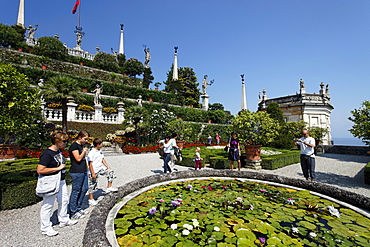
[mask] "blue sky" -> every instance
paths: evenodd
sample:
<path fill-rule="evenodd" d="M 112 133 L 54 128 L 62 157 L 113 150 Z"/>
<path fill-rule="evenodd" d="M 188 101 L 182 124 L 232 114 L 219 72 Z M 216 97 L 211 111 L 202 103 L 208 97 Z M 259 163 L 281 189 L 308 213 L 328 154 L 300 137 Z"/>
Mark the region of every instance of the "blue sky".
<path fill-rule="evenodd" d="M 102 51 L 109 53 L 111 48 L 118 50 L 120 23 L 125 24 L 125 53 L 128 58 L 132 57 L 144 61 L 143 44 L 150 48 L 152 58 L 150 64 L 156 81 L 164 81 L 173 61 L 174 46 L 178 46 L 178 66 L 193 68 L 200 83 L 205 73 L 216 82 L 207 88 L 207 92 L 210 96 L 210 103 L 220 102 L 235 115 L 241 108 L 241 83 L 240 74 L 245 74 L 248 108 L 253 111 L 257 110 L 258 93 L 266 88 L 268 97 L 272 98 L 296 93 L 299 89 L 300 77 L 304 80 L 308 93 L 318 93 L 322 82 L 330 84 L 331 101 L 334 107 L 331 117 L 333 138 L 353 136 L 348 132 L 352 125 L 348 118 L 351 110 L 359 108 L 364 100 L 369 100 L 370 84 L 370 1 L 366 0 L 279 0 L 189 0 L 185 1 L 173 0 L 137 0 L 133 1 L 115 0 L 108 1 L 94 0 L 81 0 L 81 25 L 86 34 L 82 43 L 82 49 L 95 53 L 95 47 L 99 46 Z M 77 24 L 77 15 L 70 14 L 76 0 L 53 1 L 39 0 L 25 0 L 25 25 L 40 25 L 34 37 L 51 36 L 58 33 L 61 41 L 71 47 L 75 46 L 76 37 L 74 31 Z M 19 0 L 0 0 L 0 22 L 9 25 L 16 24 Z"/>

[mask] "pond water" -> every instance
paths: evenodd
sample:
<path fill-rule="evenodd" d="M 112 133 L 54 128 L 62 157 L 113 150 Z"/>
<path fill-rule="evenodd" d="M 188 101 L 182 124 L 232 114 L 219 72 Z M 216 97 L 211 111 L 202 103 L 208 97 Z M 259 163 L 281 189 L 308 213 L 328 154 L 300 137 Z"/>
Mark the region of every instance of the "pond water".
<path fill-rule="evenodd" d="M 370 222 L 367 212 L 358 209 L 354 211 L 342 203 L 306 190 L 285 186 L 284 187 L 243 179 L 202 179 L 174 181 L 141 190 L 123 200 L 117 207 L 119 207 L 114 224 L 117 243 L 121 246 L 265 246 L 269 245 L 282 246 L 369 246 Z"/>

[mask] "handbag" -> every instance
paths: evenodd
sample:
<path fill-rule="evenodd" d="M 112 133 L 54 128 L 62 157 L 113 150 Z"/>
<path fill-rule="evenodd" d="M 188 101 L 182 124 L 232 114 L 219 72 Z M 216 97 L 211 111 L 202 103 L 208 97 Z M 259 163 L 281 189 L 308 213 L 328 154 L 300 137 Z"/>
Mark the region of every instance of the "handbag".
<path fill-rule="evenodd" d="M 229 152 L 229 147 L 227 146 L 225 146 L 224 149 L 225 152 Z"/>
<path fill-rule="evenodd" d="M 60 183 L 61 177 L 61 173 L 60 171 L 56 174 L 50 175 L 44 176 L 46 175 L 39 174 L 36 189 L 36 195 L 40 196 L 41 197 L 50 196 L 55 194 L 59 192 Z"/>
<path fill-rule="evenodd" d="M 160 156 L 164 156 L 164 146 L 160 146 L 158 150 L 158 152 Z"/>

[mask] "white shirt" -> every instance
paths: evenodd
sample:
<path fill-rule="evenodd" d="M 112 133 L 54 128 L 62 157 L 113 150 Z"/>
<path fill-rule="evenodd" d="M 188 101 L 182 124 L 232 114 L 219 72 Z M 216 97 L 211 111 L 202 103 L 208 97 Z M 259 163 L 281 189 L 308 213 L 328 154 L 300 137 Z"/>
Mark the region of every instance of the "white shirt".
<path fill-rule="evenodd" d="M 89 152 L 88 157 L 88 161 L 90 165 L 90 161 L 92 161 L 92 165 L 95 173 L 99 172 L 100 170 L 104 169 L 105 166 L 104 165 L 102 162 L 104 155 L 102 150 L 98 150 L 94 148 Z"/>
<path fill-rule="evenodd" d="M 301 154 L 306 155 L 313 157 L 314 157 L 314 152 L 315 143 L 315 139 L 312 137 L 305 138 L 303 137 L 299 139 L 303 141 L 301 142 L 299 142 L 296 143 L 300 145 L 300 150 Z M 302 142 L 304 142 L 309 144 L 313 144 L 314 146 L 312 147 L 309 146 L 303 143 Z"/>
<path fill-rule="evenodd" d="M 167 144 L 165 142 L 164 145 L 164 153 L 170 153 L 174 152 L 174 150 L 173 146 L 176 146 L 176 140 L 174 139 L 170 139 Z"/>

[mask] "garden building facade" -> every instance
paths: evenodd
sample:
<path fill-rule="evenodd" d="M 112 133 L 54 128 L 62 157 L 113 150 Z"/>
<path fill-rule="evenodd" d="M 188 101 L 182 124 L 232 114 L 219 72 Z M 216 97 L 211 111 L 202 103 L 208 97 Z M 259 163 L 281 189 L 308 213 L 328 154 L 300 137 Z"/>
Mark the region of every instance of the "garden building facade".
<path fill-rule="evenodd" d="M 331 127 L 330 114 L 334 108 L 330 101 L 329 84 L 326 85 L 321 81 L 319 93 L 306 93 L 306 89 L 302 78 L 300 81 L 300 91 L 294 95 L 290 95 L 276 98 L 268 98 L 265 90 L 263 90 L 263 95 L 259 94 L 258 111 L 265 111 L 270 103 L 274 102 L 278 103 L 286 122 L 297 121 L 295 122 L 303 121 L 308 123 L 308 127 L 318 127 L 328 129 L 328 134 L 321 140 L 323 145 L 331 144 Z"/>

